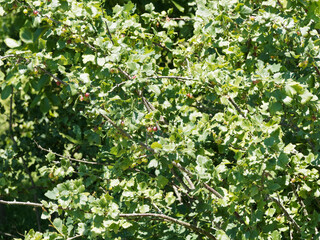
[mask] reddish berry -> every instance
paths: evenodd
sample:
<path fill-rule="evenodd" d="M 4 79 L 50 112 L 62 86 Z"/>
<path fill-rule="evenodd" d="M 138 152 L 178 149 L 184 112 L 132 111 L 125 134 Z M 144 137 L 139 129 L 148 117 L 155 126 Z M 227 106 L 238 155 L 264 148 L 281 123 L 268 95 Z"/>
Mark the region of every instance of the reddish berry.
<path fill-rule="evenodd" d="M 58 86 L 62 85 L 61 84 L 61 82 L 57 81 L 56 84 Z"/>
<path fill-rule="evenodd" d="M 123 120 L 122 119 L 121 123 L 122 128 L 125 124 Z"/>
<path fill-rule="evenodd" d="M 154 133 L 155 132 L 158 130 L 156 126 L 154 126 L 153 129 Z"/>
<path fill-rule="evenodd" d="M 154 130 L 150 127 L 148 127 L 147 130 L 148 132 L 152 132 Z"/>
<path fill-rule="evenodd" d="M 85 97 L 87 97 L 87 99 L 90 95 L 91 94 L 87 92 L 86 94 L 85 92 Z"/>
<path fill-rule="evenodd" d="M 39 11 L 35 10 L 33 12 L 34 15 L 38 15 L 39 13 Z"/>
<path fill-rule="evenodd" d="M 84 99 L 84 98 L 81 94 L 80 96 L 80 101 L 83 101 Z"/>
<path fill-rule="evenodd" d="M 185 95 L 189 98 L 193 98 L 192 94 L 188 93 Z"/>
<path fill-rule="evenodd" d="M 301 35 L 300 31 L 297 31 L 297 35 L 300 36 Z"/>

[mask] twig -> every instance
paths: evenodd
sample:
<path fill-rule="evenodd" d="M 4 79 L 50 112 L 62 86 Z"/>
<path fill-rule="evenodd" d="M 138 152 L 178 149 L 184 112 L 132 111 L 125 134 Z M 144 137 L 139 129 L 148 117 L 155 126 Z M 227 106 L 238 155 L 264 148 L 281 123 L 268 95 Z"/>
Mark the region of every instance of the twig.
<path fill-rule="evenodd" d="M 240 115 L 241 115 L 246 119 L 245 115 L 243 114 L 240 108 L 230 96 L 227 96 L 227 97 L 229 101 L 236 109 Z"/>
<path fill-rule="evenodd" d="M 175 76 L 155 76 L 151 77 L 148 77 L 148 79 L 163 79 L 165 78 L 170 79 L 174 79 L 189 80 L 195 80 L 192 78 L 187 77 Z"/>
<path fill-rule="evenodd" d="M 287 218 L 293 225 L 297 231 L 298 229 L 299 233 L 301 231 L 300 227 L 293 218 L 292 218 L 283 205 L 280 201 L 280 200 L 277 199 L 271 196 L 267 195 L 266 199 L 274 201 L 279 207 L 280 207 Z"/>
<path fill-rule="evenodd" d="M 48 152 L 53 154 L 62 158 L 69 159 L 69 160 L 83 163 L 87 164 L 98 165 L 104 165 L 104 164 L 96 162 L 92 162 L 81 159 L 83 160 L 81 160 L 66 156 L 56 153 L 49 149 L 44 148 L 34 140 L 35 143 L 40 150 Z"/>
<path fill-rule="evenodd" d="M 293 190 L 294 194 L 296 197 L 298 201 L 303 209 L 303 212 L 306 217 L 307 215 L 307 219 L 310 221 L 311 219 L 309 218 L 309 214 L 304 203 L 299 196 L 296 190 L 295 185 L 295 184 L 291 182 L 291 184 L 290 184 Z"/>
<path fill-rule="evenodd" d="M 178 190 L 178 188 L 174 185 L 173 184 L 173 189 L 176 195 L 179 202 L 182 203 L 182 200 L 181 195 Z"/>
<path fill-rule="evenodd" d="M 204 187 L 212 193 L 217 197 L 219 198 L 223 198 L 223 196 L 207 184 L 205 183 L 203 183 Z"/>
<path fill-rule="evenodd" d="M 152 203 L 152 205 L 159 213 L 163 214 L 163 213 L 159 207 L 154 203 Z"/>
<path fill-rule="evenodd" d="M 174 168 L 171 168 L 170 170 L 173 175 L 174 175 L 175 179 L 177 179 L 178 182 L 188 191 L 190 191 L 189 187 L 182 181 L 175 171 Z"/>
<path fill-rule="evenodd" d="M 104 118 L 124 136 L 127 137 L 132 140 L 133 138 L 132 136 L 116 124 L 112 121 L 109 117 L 102 113 L 100 113 L 103 118 Z M 152 148 L 145 144 L 141 142 L 138 142 L 139 145 L 148 150 L 152 152 L 152 153 L 156 153 L 155 152 Z"/>
<path fill-rule="evenodd" d="M 167 220 L 165 221 L 176 223 L 194 231 L 198 233 L 200 233 L 210 238 L 211 239 L 216 239 L 212 234 L 208 232 L 189 223 L 179 220 L 173 218 L 163 214 L 147 213 L 140 214 L 134 213 L 131 213 L 127 214 L 119 214 L 119 217 L 128 218 L 135 218 L 152 217 Z M 44 205 L 40 203 L 24 202 L 12 201 L 8 201 L 0 200 L 0 204 L 14 205 L 33 206 L 31 207 L 42 208 L 43 206 Z M 72 238 L 68 238 L 71 239 L 75 239 L 74 237 Z M 77 236 L 75 237 L 79 237 L 81 236 Z"/>
<path fill-rule="evenodd" d="M 170 49 L 163 45 L 159 43 L 153 42 L 153 44 L 162 48 L 170 51 Z"/>
<path fill-rule="evenodd" d="M 10 137 L 14 143 L 15 141 L 13 135 L 12 123 L 13 107 L 13 88 L 12 86 L 12 91 L 10 99 L 10 108 L 9 123 L 9 127 Z"/>
<path fill-rule="evenodd" d="M 122 85 L 123 85 L 127 82 L 122 82 L 118 84 L 117 84 L 108 91 L 107 94 L 112 93 L 110 92 L 115 91 L 113 90 L 121 86 Z"/>
<path fill-rule="evenodd" d="M 14 238 L 18 238 L 18 237 L 14 235 L 9 233 L 3 232 L 0 231 L 0 234 L 11 238 L 13 239 Z"/>
<path fill-rule="evenodd" d="M 131 78 L 129 74 L 125 71 L 119 67 L 116 68 L 122 73 L 122 74 L 126 76 L 126 78 L 130 80 Z"/>
<path fill-rule="evenodd" d="M 188 183 L 190 187 L 190 189 L 194 190 L 195 188 L 194 184 L 193 183 L 190 178 L 186 175 L 184 175 L 184 177 Z"/>
<path fill-rule="evenodd" d="M 59 82 L 65 85 L 65 86 L 68 85 L 67 83 L 55 76 L 51 73 L 49 72 L 45 69 L 39 66 L 35 67 L 39 69 L 42 71 L 53 78 L 54 79 Z"/>
<path fill-rule="evenodd" d="M 82 235 L 78 235 L 70 238 L 67 238 L 67 240 L 71 240 L 76 239 L 84 236 Z"/>
<path fill-rule="evenodd" d="M 0 56 L 0 60 L 7 58 L 13 57 L 17 57 L 15 55 L 11 54 L 12 55 Z"/>
<path fill-rule="evenodd" d="M 151 217 L 159 219 L 163 219 L 169 222 L 171 222 L 176 223 L 194 231 L 194 232 L 201 233 L 201 234 L 206 236 L 210 239 L 216 239 L 211 233 L 201 228 L 199 228 L 189 223 L 179 220 L 176 219 L 163 214 L 147 213 L 137 214 L 139 213 L 133 213 L 129 214 L 119 214 L 119 217 L 128 218 L 140 218 Z"/>
<path fill-rule="evenodd" d="M 108 22 L 104 21 L 106 26 L 109 38 L 111 41 L 114 46 L 114 40 L 113 42 L 112 36 L 107 23 Z"/>
<path fill-rule="evenodd" d="M 10 201 L 0 200 L 0 204 L 13 205 L 17 205 L 30 206 L 38 208 L 42 208 L 43 206 L 44 205 L 40 203 L 28 202 L 30 201 L 25 202 L 15 201 Z"/>

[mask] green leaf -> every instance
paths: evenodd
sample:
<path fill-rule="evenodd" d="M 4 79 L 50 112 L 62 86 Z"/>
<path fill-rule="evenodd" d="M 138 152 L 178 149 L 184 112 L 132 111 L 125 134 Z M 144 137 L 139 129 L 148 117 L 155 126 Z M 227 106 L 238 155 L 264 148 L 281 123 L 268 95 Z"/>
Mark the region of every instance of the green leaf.
<path fill-rule="evenodd" d="M 63 223 L 61 219 L 59 218 L 55 218 L 53 222 L 53 225 L 61 232 L 62 231 Z"/>
<path fill-rule="evenodd" d="M 301 104 L 304 104 L 310 101 L 310 100 L 315 96 L 308 91 L 306 89 L 302 94 L 298 95 L 301 97 Z M 317 98 L 316 95 L 315 98 Z"/>
<path fill-rule="evenodd" d="M 57 199 L 59 195 L 59 191 L 55 188 L 51 191 L 47 191 L 44 195 L 48 198 L 53 200 Z"/>
<path fill-rule="evenodd" d="M 285 168 L 289 161 L 289 159 L 287 155 L 283 152 L 281 152 L 278 158 L 278 166 L 282 167 L 280 168 Z"/>
<path fill-rule="evenodd" d="M 168 192 L 166 195 L 165 200 L 168 205 L 171 205 L 175 202 L 176 198 L 173 193 L 174 192 Z"/>
<path fill-rule="evenodd" d="M 86 64 L 87 62 L 91 62 L 94 63 L 95 61 L 95 56 L 91 54 L 89 55 L 82 55 L 83 59 L 83 63 Z"/>
<path fill-rule="evenodd" d="M 173 0 L 171 0 L 171 1 L 180 12 L 184 12 L 184 7 L 183 7 L 175 1 Z"/>
<path fill-rule="evenodd" d="M 32 44 L 33 42 L 33 34 L 30 30 L 29 28 L 21 28 L 19 33 L 20 39 L 24 42 L 28 44 Z"/>
<path fill-rule="evenodd" d="M 41 112 L 43 113 L 47 113 L 50 109 L 51 108 L 49 100 L 46 96 L 45 98 L 41 100 L 40 107 Z"/>
<path fill-rule="evenodd" d="M 1 99 L 4 100 L 8 98 L 12 93 L 12 90 L 14 88 L 10 85 L 8 85 L 2 90 L 1 95 Z"/>
<path fill-rule="evenodd" d="M 157 142 L 153 142 L 151 145 L 151 148 L 156 149 L 162 149 L 162 145 L 161 144 Z"/>
<path fill-rule="evenodd" d="M 161 92 L 160 88 L 156 85 L 150 85 L 149 88 L 152 92 L 154 92 L 156 96 L 158 96 L 162 93 Z"/>
<path fill-rule="evenodd" d="M 156 179 L 158 187 L 161 189 L 162 189 L 166 186 L 169 181 L 168 179 L 161 175 L 158 175 Z"/>
<path fill-rule="evenodd" d="M 143 205 L 139 207 L 139 212 L 141 213 L 145 213 L 149 212 L 150 208 L 148 205 Z"/>
<path fill-rule="evenodd" d="M 149 168 L 157 168 L 158 166 L 158 161 L 155 159 L 153 159 L 149 162 L 148 167 Z"/>
<path fill-rule="evenodd" d="M 6 45 L 10 48 L 16 48 L 20 46 L 21 46 L 21 41 L 18 41 L 14 39 L 7 37 L 4 41 Z"/>

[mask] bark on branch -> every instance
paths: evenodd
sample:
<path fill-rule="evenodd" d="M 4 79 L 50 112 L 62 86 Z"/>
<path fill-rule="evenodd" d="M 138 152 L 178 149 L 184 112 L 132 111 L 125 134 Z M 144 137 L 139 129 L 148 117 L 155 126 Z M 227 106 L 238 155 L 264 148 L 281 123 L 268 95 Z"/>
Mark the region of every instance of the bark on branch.
<path fill-rule="evenodd" d="M 194 232 L 199 233 L 206 236 L 210 239 L 216 239 L 211 233 L 201 228 L 199 228 L 191 224 L 171 217 L 163 214 L 147 213 L 137 214 L 139 213 L 133 213 L 129 214 L 119 214 L 119 217 L 128 218 L 141 218 L 150 217 L 158 219 L 164 219 L 164 220 L 169 222 L 176 223 L 194 231 Z"/>
<path fill-rule="evenodd" d="M 39 203 L 27 202 L 14 201 L 10 201 L 0 200 L 0 204 L 13 205 L 17 205 L 30 206 L 38 208 L 42 208 L 43 206 L 43 204 Z"/>
<path fill-rule="evenodd" d="M 71 161 L 73 161 L 87 164 L 98 165 L 103 165 L 102 163 L 87 161 L 83 159 L 81 160 L 66 156 L 62 155 L 52 151 L 52 150 L 44 148 L 34 140 L 35 143 L 40 150 L 48 152 L 53 154 L 62 158 L 69 159 Z"/>

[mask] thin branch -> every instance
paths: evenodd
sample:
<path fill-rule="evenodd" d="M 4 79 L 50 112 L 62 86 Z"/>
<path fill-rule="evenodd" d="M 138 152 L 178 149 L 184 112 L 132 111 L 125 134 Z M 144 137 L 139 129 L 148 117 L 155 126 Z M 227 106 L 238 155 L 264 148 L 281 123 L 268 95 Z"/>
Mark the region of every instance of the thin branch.
<path fill-rule="evenodd" d="M 308 217 L 306 218 L 310 221 L 311 219 L 309 218 L 309 214 L 304 203 L 299 196 L 296 190 L 295 185 L 295 184 L 291 182 L 291 184 L 290 184 L 293 190 L 294 194 L 296 197 L 301 206 L 302 206 L 304 215 Z"/>
<path fill-rule="evenodd" d="M 76 239 L 84 236 L 82 235 L 78 235 L 70 238 L 67 238 L 67 240 L 71 240 Z"/>
<path fill-rule="evenodd" d="M 212 193 L 217 197 L 219 198 L 223 198 L 224 197 L 215 190 L 207 184 L 205 183 L 203 183 L 204 187 Z M 190 177 L 194 175 L 193 173 L 192 173 L 188 170 L 180 165 L 180 164 L 173 161 L 172 164 L 178 168 L 182 171 L 189 175 Z"/>
<path fill-rule="evenodd" d="M 301 231 L 300 227 L 297 223 L 290 215 L 283 205 L 280 201 L 280 200 L 277 199 L 273 197 L 268 195 L 266 198 L 273 201 L 280 207 L 287 218 L 293 225 L 297 231 L 298 229 L 299 233 Z"/>
<path fill-rule="evenodd" d="M 118 84 L 117 84 L 108 91 L 107 94 L 111 93 L 113 91 L 117 88 L 125 84 L 127 82 L 122 82 Z"/>
<path fill-rule="evenodd" d="M 107 23 L 108 22 L 104 21 L 106 26 L 109 38 L 111 41 L 114 46 L 114 40 L 113 42 L 112 36 Z"/>
<path fill-rule="evenodd" d="M 0 234 L 11 238 L 13 239 L 14 238 L 18 238 L 18 237 L 14 235 L 9 233 L 3 232 L 0 231 Z"/>
<path fill-rule="evenodd" d="M 9 127 L 10 137 L 14 143 L 15 141 L 13 135 L 12 123 L 13 107 L 13 88 L 12 86 L 12 91 L 10 99 L 10 108 L 9 123 Z"/>
<path fill-rule="evenodd" d="M 87 161 L 83 159 L 81 160 L 66 156 L 56 153 L 49 149 L 44 148 L 34 140 L 35 143 L 40 150 L 48 152 L 53 154 L 62 158 L 69 159 L 69 160 L 83 163 L 87 164 L 98 165 L 104 165 L 104 164 L 96 162 L 93 162 Z"/>
<path fill-rule="evenodd" d="M 186 190 L 190 192 L 190 190 L 188 186 L 183 182 L 177 174 L 175 170 L 173 169 L 175 168 L 171 168 L 170 170 L 173 175 L 174 175 L 175 179 L 177 179 L 177 180 Z"/>
<path fill-rule="evenodd" d="M 116 124 L 112 121 L 109 117 L 102 113 L 100 113 L 103 118 L 104 118 L 115 128 L 124 136 L 132 140 L 133 138 L 132 136 Z M 139 145 L 148 150 L 152 152 L 152 153 L 156 153 L 155 152 L 152 148 L 145 144 L 141 142 L 138 142 Z"/>
<path fill-rule="evenodd" d="M 11 54 L 12 55 L 0 56 L 0 60 L 7 58 L 13 57 L 17 57 L 15 55 Z"/>
<path fill-rule="evenodd" d="M 240 108 L 230 96 L 227 96 L 227 97 L 229 101 L 236 109 L 240 115 L 242 115 L 246 120 L 246 118 L 241 109 Z"/>
<path fill-rule="evenodd" d="M 173 189 L 176 195 L 179 202 L 182 203 L 182 200 L 181 195 L 178 190 L 178 188 L 174 185 L 173 184 Z"/>
<path fill-rule="evenodd" d="M 207 184 L 205 183 L 203 183 L 204 187 L 212 193 L 217 197 L 219 198 L 223 198 L 223 196 Z"/>
<path fill-rule="evenodd" d="M 43 206 L 43 204 L 39 203 L 35 203 L 27 201 L 27 202 L 14 201 L 10 201 L 0 200 L 0 204 L 13 205 L 17 205 L 30 206 L 38 208 L 42 208 Z"/>
<path fill-rule="evenodd" d="M 131 79 L 132 79 L 128 73 L 119 67 L 116 68 L 122 73 L 122 74 L 126 76 L 126 78 L 130 80 Z"/>
<path fill-rule="evenodd" d="M 35 67 L 38 69 L 39 69 L 45 73 L 50 76 L 57 81 L 65 85 L 65 86 L 69 85 L 67 83 L 55 76 L 51 73 L 49 72 L 45 69 L 39 66 Z"/>
<path fill-rule="evenodd" d="M 159 43 L 153 42 L 153 44 L 169 51 L 170 51 L 170 49 L 163 45 Z"/>
<path fill-rule="evenodd" d="M 188 183 L 190 187 L 190 189 L 194 190 L 195 188 L 194 184 L 193 183 L 190 178 L 186 175 L 184 175 L 184 177 Z"/>
<path fill-rule="evenodd" d="M 189 229 L 193 230 L 193 231 L 201 234 L 206 236 L 210 239 L 216 239 L 211 233 L 201 228 L 199 228 L 189 223 L 179 220 L 176 219 L 163 214 L 147 213 L 141 213 L 143 214 L 136 213 L 133 213 L 129 214 L 119 214 L 119 217 L 128 218 L 139 218 L 152 217 L 158 219 L 162 219 L 169 222 L 176 223 Z"/>
<path fill-rule="evenodd" d="M 159 213 L 163 214 L 163 213 L 159 207 L 154 203 L 152 201 L 152 205 Z"/>
<path fill-rule="evenodd" d="M 155 76 L 151 77 L 148 77 L 148 79 L 163 79 L 165 78 L 170 79 L 174 79 L 189 80 L 195 80 L 192 78 L 187 77 L 175 76 Z"/>

